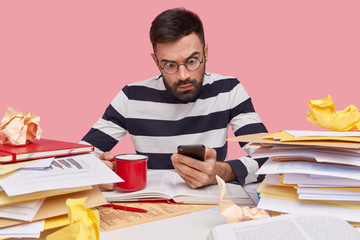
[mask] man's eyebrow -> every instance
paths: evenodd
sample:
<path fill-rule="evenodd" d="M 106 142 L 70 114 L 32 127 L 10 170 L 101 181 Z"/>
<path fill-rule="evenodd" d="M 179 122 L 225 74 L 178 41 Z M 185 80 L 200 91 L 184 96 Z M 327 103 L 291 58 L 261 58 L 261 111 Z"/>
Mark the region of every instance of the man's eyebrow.
<path fill-rule="evenodd" d="M 195 56 L 195 55 L 199 55 L 201 53 L 197 51 L 195 52 L 194 52 L 189 56 L 186 58 L 186 60 Z M 177 62 L 173 60 L 163 59 L 159 62 Z"/>

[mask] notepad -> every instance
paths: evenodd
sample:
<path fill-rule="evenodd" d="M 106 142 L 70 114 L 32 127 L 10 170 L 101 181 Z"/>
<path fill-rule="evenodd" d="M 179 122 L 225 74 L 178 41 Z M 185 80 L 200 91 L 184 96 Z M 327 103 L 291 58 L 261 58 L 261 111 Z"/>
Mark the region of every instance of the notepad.
<path fill-rule="evenodd" d="M 95 148 L 91 145 L 81 144 L 55 140 L 45 139 L 40 139 L 22 146 L 15 146 L 7 144 L 0 144 L 0 163 L 16 162 L 21 161 L 30 160 L 48 157 L 52 157 L 69 155 L 85 153 L 92 152 Z"/>

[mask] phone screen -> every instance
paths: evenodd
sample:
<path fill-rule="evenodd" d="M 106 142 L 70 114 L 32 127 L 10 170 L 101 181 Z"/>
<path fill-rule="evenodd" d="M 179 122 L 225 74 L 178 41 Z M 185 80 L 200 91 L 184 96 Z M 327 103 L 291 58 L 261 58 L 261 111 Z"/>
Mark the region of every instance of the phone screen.
<path fill-rule="evenodd" d="M 205 153 L 205 146 L 201 144 L 195 144 L 193 145 L 179 145 L 177 148 L 177 152 L 180 154 L 188 156 L 201 161 L 204 161 Z"/>

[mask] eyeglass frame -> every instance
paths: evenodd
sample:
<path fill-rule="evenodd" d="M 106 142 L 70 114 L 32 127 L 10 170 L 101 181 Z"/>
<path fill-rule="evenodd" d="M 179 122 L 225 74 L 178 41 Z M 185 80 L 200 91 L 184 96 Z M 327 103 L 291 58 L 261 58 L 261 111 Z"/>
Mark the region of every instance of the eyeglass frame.
<path fill-rule="evenodd" d="M 199 69 L 201 65 L 204 61 L 204 56 L 203 54 L 201 61 L 198 57 L 194 57 L 192 56 L 187 58 L 185 62 L 186 63 L 179 64 L 175 61 L 167 61 L 164 65 L 169 62 L 172 62 L 176 64 L 177 66 L 177 67 L 176 71 L 172 73 L 168 73 L 165 69 L 164 66 L 161 66 L 156 55 L 155 55 L 158 65 L 159 66 L 161 70 L 170 75 L 172 75 L 178 72 L 180 66 L 183 65 L 185 66 L 188 71 L 195 71 Z M 187 67 L 186 62 L 190 59 L 192 58 L 193 58 L 197 59 L 200 63 L 199 66 L 195 69 L 192 70 L 188 68 L 188 65 Z"/>

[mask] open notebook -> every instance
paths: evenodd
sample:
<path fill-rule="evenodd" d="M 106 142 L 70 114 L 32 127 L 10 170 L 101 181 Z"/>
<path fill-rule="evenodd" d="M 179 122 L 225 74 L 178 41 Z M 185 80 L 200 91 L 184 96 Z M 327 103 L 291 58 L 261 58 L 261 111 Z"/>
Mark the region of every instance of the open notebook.
<path fill-rule="evenodd" d="M 138 191 L 127 193 L 116 190 L 109 192 L 102 192 L 107 201 L 111 202 L 132 201 L 138 201 L 144 199 L 160 198 L 173 199 L 177 202 L 181 202 L 191 204 L 218 204 L 219 198 L 219 189 L 218 185 L 212 185 L 196 189 L 192 189 L 188 187 L 182 178 L 173 170 L 148 170 L 147 175 L 147 185 L 145 189 Z M 226 194 L 226 199 L 243 206 L 253 206 L 254 203 L 242 186 L 237 184 L 227 183 L 226 186 L 227 193 Z"/>

